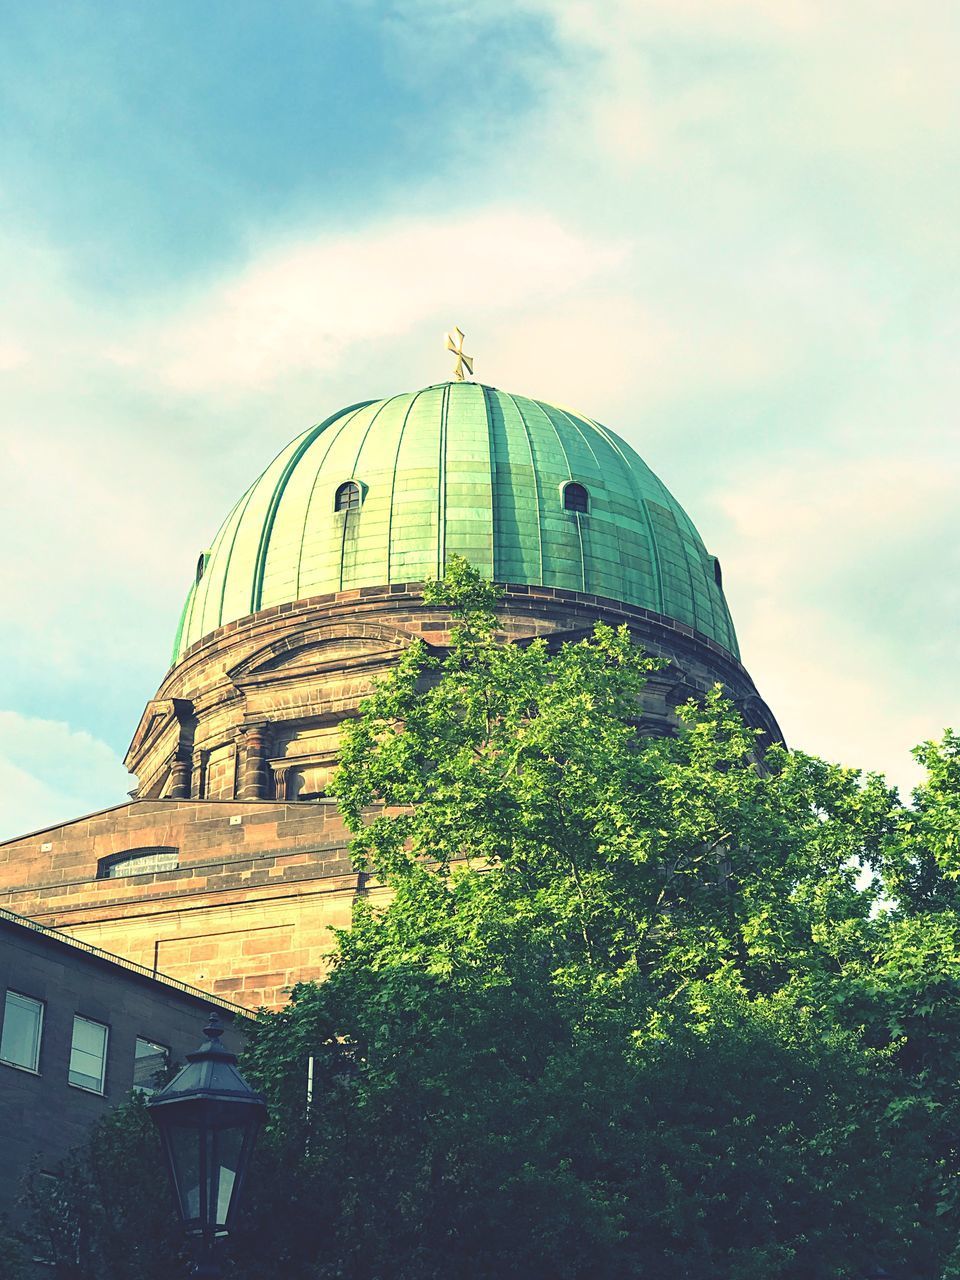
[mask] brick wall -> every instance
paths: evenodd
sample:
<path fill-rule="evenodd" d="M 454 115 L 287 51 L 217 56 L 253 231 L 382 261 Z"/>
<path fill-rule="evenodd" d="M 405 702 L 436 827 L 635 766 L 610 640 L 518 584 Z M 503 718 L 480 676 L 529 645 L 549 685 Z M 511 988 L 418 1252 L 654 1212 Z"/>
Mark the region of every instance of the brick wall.
<path fill-rule="evenodd" d="M 251 1007 L 282 1005 L 285 989 L 297 981 L 321 976 L 332 941 L 331 928 L 347 925 L 358 881 L 347 856 L 344 830 L 333 802 L 152 801 L 133 802 L 0 846 L 0 905 L 71 933 L 98 946 Z M 161 846 L 179 849 L 179 869 L 97 880 L 98 862 L 124 849 Z"/>

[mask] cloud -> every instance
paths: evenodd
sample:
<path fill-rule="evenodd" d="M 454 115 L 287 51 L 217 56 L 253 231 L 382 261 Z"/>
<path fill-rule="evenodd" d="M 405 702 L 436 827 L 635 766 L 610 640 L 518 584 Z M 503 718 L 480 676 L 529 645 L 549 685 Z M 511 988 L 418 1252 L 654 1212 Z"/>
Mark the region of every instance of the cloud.
<path fill-rule="evenodd" d="M 29 358 L 29 353 L 20 343 L 12 341 L 0 342 L 0 372 L 8 372 L 26 363 Z"/>
<path fill-rule="evenodd" d="M 946 709 L 935 700 L 918 697 L 916 688 L 899 689 L 887 665 L 836 622 L 830 611 L 809 607 L 791 608 L 788 602 L 767 597 L 737 617 L 746 660 L 763 696 L 775 711 L 789 745 L 866 771 L 881 772 L 907 799 L 923 774 L 910 755 L 910 748 L 924 740 L 939 737 L 945 727 Z"/>
<path fill-rule="evenodd" d="M 960 567 L 954 534 L 956 493 L 960 480 L 960 459 L 943 452 L 938 458 L 904 449 L 900 453 L 832 459 L 828 467 L 820 454 L 798 449 L 789 461 L 758 460 L 737 485 L 717 498 L 726 523 L 727 585 L 746 663 L 793 745 L 854 765 L 884 772 L 907 793 L 920 776 L 908 753 L 917 742 L 940 735 L 960 704 L 960 674 L 950 657 L 960 620 L 960 591 L 949 587 Z M 954 547 L 954 573 L 943 582 L 931 568 L 944 547 Z"/>
<path fill-rule="evenodd" d="M 942 130 L 946 111 L 956 101 L 955 54 L 958 34 L 951 0 L 933 0 L 908 20 L 895 0 L 849 0 L 840 6 L 823 0 L 675 0 L 571 0 L 560 6 L 548 0 L 526 0 L 521 9 L 548 17 L 568 58 L 552 68 L 544 62 L 542 70 L 556 88 L 563 84 L 567 123 L 578 118 L 604 153 L 615 151 L 625 134 L 610 121 L 647 122 L 648 153 L 663 154 L 663 143 L 695 142 L 694 125 L 702 143 L 719 133 L 723 155 L 765 140 L 789 122 L 791 147 L 779 158 L 787 163 L 802 163 L 808 146 L 820 151 L 852 151 L 859 165 L 890 155 L 917 128 Z M 731 110 L 750 104 L 763 93 L 767 110 L 737 134 L 729 130 Z M 570 76 L 570 57 L 593 66 L 590 78 Z M 545 110 L 557 110 L 558 103 L 550 100 Z M 776 82 L 779 94 L 767 94 Z"/>
<path fill-rule="evenodd" d="M 306 369 L 318 375 L 335 368 L 349 348 L 362 347 L 374 364 L 378 346 L 414 331 L 427 322 L 450 328 L 467 308 L 473 316 L 509 313 L 513 307 L 565 297 L 598 278 L 606 278 L 625 261 L 628 246 L 579 235 L 549 215 L 496 206 L 467 215 L 376 223 L 352 233 L 317 236 L 276 246 L 254 256 L 248 264 L 143 335 L 130 347 L 112 350 L 111 357 L 126 366 L 147 366 L 169 385 L 182 393 L 232 395 L 260 391 Z"/>
<path fill-rule="evenodd" d="M 461 216 L 380 220 L 347 234 L 317 232 L 264 246 L 215 285 L 173 289 L 164 297 L 89 300 L 73 280 L 68 251 L 39 243 L 7 241 L 0 254 L 11 295 L 23 300 L 0 319 L 0 350 L 16 353 L 0 371 L 4 393 L 0 410 L 6 499 L 0 510 L 0 589 L 9 605 L 0 656 L 11 679 L 6 705 L 19 712 L 80 721 L 120 749 L 166 669 L 179 611 L 200 548 L 208 544 L 228 506 L 291 436 L 345 402 L 439 380 L 450 371 L 442 333 L 457 322 L 496 332 L 504 317 L 525 306 L 544 307 L 614 278 L 630 254 L 626 242 L 595 241 L 547 215 L 499 205 Z M 494 373 L 484 349 L 479 368 Z"/>
<path fill-rule="evenodd" d="M 482 379 L 579 407 L 626 435 L 678 494 L 722 559 L 746 660 L 792 740 L 828 754 L 900 771 L 910 743 L 937 730 L 960 698 L 951 643 L 960 623 L 959 568 L 950 495 L 958 488 L 956 239 L 957 37 L 953 5 L 937 0 L 907 16 L 893 1 L 757 0 L 510 0 L 464 10 L 444 0 L 417 0 L 377 30 L 411 81 L 423 82 L 423 41 L 453 70 L 464 59 L 463 22 L 473 51 L 491 38 L 526 78 L 523 111 L 504 111 L 497 92 L 462 113 L 462 146 L 413 181 L 381 182 L 368 216 L 345 231 L 341 204 L 287 207 L 283 189 L 270 227 L 239 200 L 230 243 L 246 249 L 144 293 L 78 287 L 85 245 L 10 241 L 0 255 L 7 286 L 0 335 L 6 498 L 0 517 L 2 591 L 8 606 L 0 668 L 13 677 L 6 706 L 87 727 L 120 748 L 161 676 L 192 565 L 236 496 L 290 437 L 343 404 L 440 380 L 449 372 L 441 334 L 459 322 Z M 59 791 L 11 755 L 8 788 L 62 813 Z M 550 40 L 512 41 L 518 14 L 550 27 Z M 429 138 L 429 103 L 403 127 Z"/>
<path fill-rule="evenodd" d="M 881 562 L 906 539 L 915 540 L 926 530 L 937 532 L 954 516 L 957 487 L 960 482 L 960 459 L 945 453 L 938 458 L 904 449 L 898 453 L 845 457 L 838 453 L 825 469 L 821 455 L 800 444 L 785 464 L 758 460 L 738 488 L 721 495 L 719 502 L 739 543 L 738 558 L 741 571 L 749 574 L 754 590 L 761 594 L 783 588 L 818 591 L 831 578 L 861 571 L 865 556 Z"/>
<path fill-rule="evenodd" d="M 0 839 L 6 839 L 124 801 L 133 781 L 113 751 L 88 733 L 75 730 L 65 723 L 21 715 L 11 711 L 0 712 Z"/>

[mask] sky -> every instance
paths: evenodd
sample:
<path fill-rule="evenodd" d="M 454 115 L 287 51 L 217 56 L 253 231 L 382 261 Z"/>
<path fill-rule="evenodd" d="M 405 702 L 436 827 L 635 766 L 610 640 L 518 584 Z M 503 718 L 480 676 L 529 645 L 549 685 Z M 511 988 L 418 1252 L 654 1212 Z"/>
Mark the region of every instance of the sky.
<path fill-rule="evenodd" d="M 289 439 L 340 406 L 430 384 L 450 375 L 442 335 L 459 324 L 480 380 L 579 409 L 624 435 L 674 492 L 721 563 L 745 663 L 793 746 L 890 777 L 906 795 L 919 778 L 909 748 L 960 723 L 960 544 L 957 534 L 960 301 L 960 6 L 949 0 L 430 0 L 169 1 L 150 6 L 95 0 L 6 6 L 0 24 L 0 598 L 0 839 L 121 801 L 134 783 L 120 763 L 142 712 L 167 670 L 177 619 L 198 556 L 239 494 Z"/>

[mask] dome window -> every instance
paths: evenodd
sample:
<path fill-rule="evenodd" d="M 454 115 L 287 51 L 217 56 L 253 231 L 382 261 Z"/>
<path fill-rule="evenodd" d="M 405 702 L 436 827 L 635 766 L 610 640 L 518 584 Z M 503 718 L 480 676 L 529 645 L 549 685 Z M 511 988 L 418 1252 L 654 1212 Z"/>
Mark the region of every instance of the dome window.
<path fill-rule="evenodd" d="M 564 509 L 575 512 L 584 513 L 589 512 L 589 497 L 587 489 L 581 484 L 574 482 L 569 482 L 562 489 Z"/>
<path fill-rule="evenodd" d="M 335 494 L 334 511 L 339 512 L 348 512 L 359 509 L 362 499 L 360 487 L 355 481 L 347 481 L 338 487 Z"/>
<path fill-rule="evenodd" d="M 198 585 L 203 576 L 209 557 L 210 553 L 205 551 L 199 556 L 196 567 L 196 582 Z"/>
<path fill-rule="evenodd" d="M 720 561 L 716 556 L 711 557 L 713 565 L 714 579 L 717 587 L 722 590 L 723 585 L 722 578 L 722 571 Z"/>

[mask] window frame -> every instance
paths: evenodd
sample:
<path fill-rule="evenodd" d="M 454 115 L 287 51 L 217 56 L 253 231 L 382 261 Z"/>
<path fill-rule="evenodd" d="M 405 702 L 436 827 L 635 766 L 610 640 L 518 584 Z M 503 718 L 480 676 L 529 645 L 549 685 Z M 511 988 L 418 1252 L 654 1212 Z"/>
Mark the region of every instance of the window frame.
<path fill-rule="evenodd" d="M 2 1028 L 0 1026 L 0 1045 L 2 1045 L 3 1030 L 7 1027 L 7 1004 L 10 996 L 36 1006 L 39 1015 L 37 1021 L 35 1037 L 34 1065 L 30 1066 L 5 1057 L 0 1056 L 0 1064 L 38 1076 L 41 1074 L 40 1067 L 42 1048 L 43 1030 L 45 1018 L 45 1001 L 30 996 L 13 988 L 5 988 Z"/>
<path fill-rule="evenodd" d="M 333 510 L 335 515 L 349 516 L 350 513 L 361 509 L 365 495 L 364 486 L 356 479 L 351 477 L 338 484 L 335 489 Z M 356 501 L 343 506 L 339 505 L 341 494 L 348 489 L 352 491 L 350 496 L 356 495 Z"/>
<path fill-rule="evenodd" d="M 97 880 L 108 879 L 119 879 L 141 875 L 155 875 L 178 871 L 180 866 L 180 851 L 178 846 L 138 846 L 127 849 L 119 850 L 98 859 L 96 876 Z M 166 858 L 168 865 L 143 866 L 136 870 L 138 861 L 144 863 L 151 859 L 155 864 L 160 863 Z"/>
<path fill-rule="evenodd" d="M 560 485 L 561 506 L 564 511 L 580 515 L 589 514 L 591 503 L 590 492 L 586 485 L 573 479 L 569 479 Z M 584 507 L 568 505 L 567 495 L 572 489 L 583 495 Z"/>
<path fill-rule="evenodd" d="M 73 1020 L 67 1076 L 69 1087 L 78 1089 L 99 1096 L 106 1096 L 106 1081 L 110 1034 L 110 1026 L 75 1012 Z M 80 1083 L 70 1078 L 74 1071 L 73 1062 L 74 1052 L 78 1051 L 75 1045 L 75 1036 L 78 1021 L 100 1028 L 103 1032 L 103 1046 L 101 1064 L 99 1089 Z M 81 1054 L 89 1051 L 80 1049 Z M 87 1074 L 78 1071 L 77 1074 Z"/>
<path fill-rule="evenodd" d="M 145 1085 L 137 1081 L 136 1075 L 137 1069 L 137 1063 L 140 1057 L 137 1052 L 138 1046 L 142 1044 L 151 1046 L 152 1048 L 162 1050 L 164 1058 L 163 1067 L 158 1067 L 157 1071 L 168 1068 L 171 1060 L 171 1046 L 165 1045 L 141 1035 L 136 1035 L 135 1040 L 133 1090 L 147 1097 L 154 1096 L 162 1086 L 152 1085 Z M 142 1055 L 145 1057 L 153 1055 Z"/>

